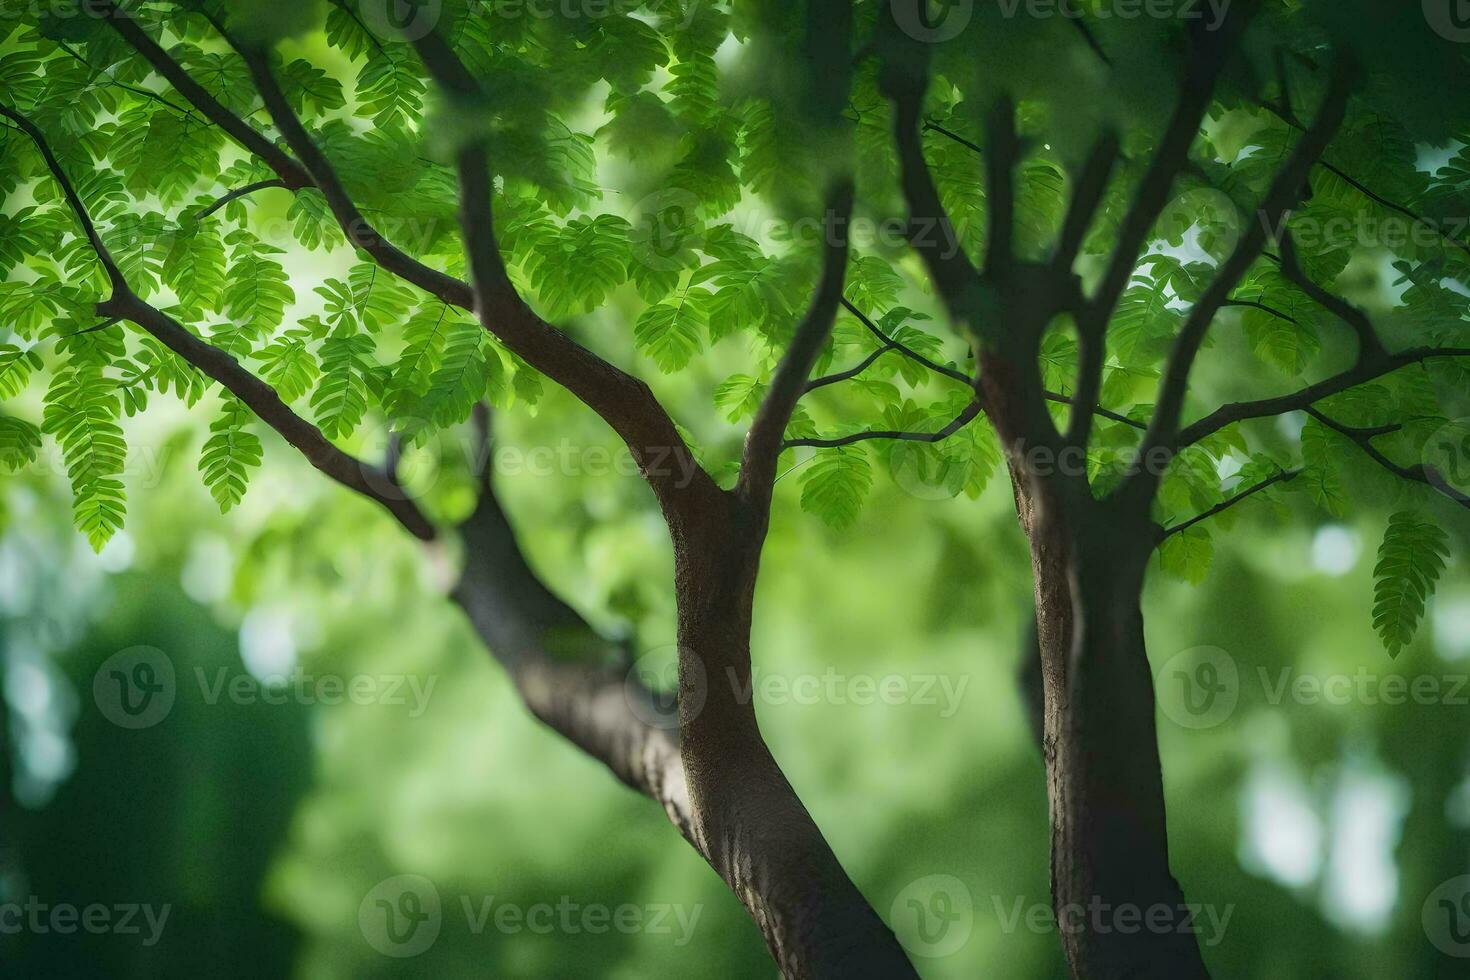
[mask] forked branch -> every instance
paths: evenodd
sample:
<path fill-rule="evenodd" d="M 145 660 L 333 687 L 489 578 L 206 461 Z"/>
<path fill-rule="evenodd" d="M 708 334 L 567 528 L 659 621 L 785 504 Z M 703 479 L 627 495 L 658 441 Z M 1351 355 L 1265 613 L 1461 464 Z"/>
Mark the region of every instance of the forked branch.
<path fill-rule="evenodd" d="M 1259 257 L 1270 235 L 1279 235 L 1288 212 L 1299 201 L 1309 171 L 1339 127 L 1345 115 L 1352 75 L 1345 63 L 1339 62 L 1334 69 L 1332 82 L 1315 122 L 1301 139 L 1269 188 L 1256 220 L 1250 223 L 1238 244 L 1189 313 L 1177 337 L 1166 364 L 1155 415 L 1139 451 L 1139 460 L 1149 460 L 1157 449 L 1173 453 L 1179 444 L 1179 422 L 1189 377 L 1196 356 L 1215 317 L 1245 273 Z M 1125 484 L 1138 507 L 1146 507 L 1162 475 L 1158 466 L 1140 466 Z"/>

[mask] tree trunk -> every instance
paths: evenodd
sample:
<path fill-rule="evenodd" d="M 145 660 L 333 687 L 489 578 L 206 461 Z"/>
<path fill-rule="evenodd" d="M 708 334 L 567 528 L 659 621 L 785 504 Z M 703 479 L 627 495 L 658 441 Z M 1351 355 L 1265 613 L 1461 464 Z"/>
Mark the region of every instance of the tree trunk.
<path fill-rule="evenodd" d="M 784 977 L 845 979 L 917 977 L 896 939 L 854 885 L 768 749 L 759 730 L 752 699 L 750 639 L 754 590 L 766 519 L 739 494 L 722 492 L 696 521 L 675 528 L 676 574 L 679 627 L 681 752 L 687 777 L 696 845 L 749 911 Z"/>
<path fill-rule="evenodd" d="M 1052 828 L 1051 867 L 1053 906 L 1064 951 L 1073 975 L 1081 980 L 1150 977 L 1184 980 L 1207 977 L 1184 894 L 1170 872 L 1163 786 L 1157 743 L 1153 680 L 1145 649 L 1140 596 L 1153 541 L 1147 527 L 1135 527 L 1106 505 L 1088 504 L 1086 525 L 1068 529 L 1056 513 L 1032 514 L 1030 523 L 1045 704 L 1043 753 L 1046 761 Z"/>
<path fill-rule="evenodd" d="M 679 614 L 680 687 L 677 713 L 629 674 L 627 651 L 607 640 L 543 585 L 528 565 L 492 489 L 486 486 L 476 511 L 462 527 L 466 553 L 465 569 L 453 595 L 537 718 L 609 767 L 623 782 L 658 802 L 678 829 L 736 894 L 755 922 L 785 978 L 900 978 L 916 976 L 894 936 L 852 883 L 760 737 L 750 693 L 750 634 L 753 592 L 765 522 L 735 494 L 712 489 L 692 518 L 673 520 Z"/>

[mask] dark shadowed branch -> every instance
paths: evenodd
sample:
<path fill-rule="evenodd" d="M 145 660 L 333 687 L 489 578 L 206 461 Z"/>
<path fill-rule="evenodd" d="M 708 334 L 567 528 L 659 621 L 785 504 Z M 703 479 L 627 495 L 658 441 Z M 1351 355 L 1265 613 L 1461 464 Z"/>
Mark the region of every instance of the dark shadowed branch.
<path fill-rule="evenodd" d="M 659 803 L 680 833 L 692 842 L 689 798 L 678 747 L 677 714 L 672 700 L 649 690 L 633 672 L 626 647 L 597 633 L 578 613 L 545 586 L 528 564 L 491 482 L 488 445 L 484 450 L 480 495 L 474 511 L 459 528 L 465 542 L 466 563 L 461 577 L 451 594 L 496 660 L 504 667 L 531 713 L 612 771 L 621 781 Z M 475 416 L 488 433 L 488 412 L 480 405 Z"/>
<path fill-rule="evenodd" d="M 245 149 L 266 163 L 291 190 L 311 186 L 311 177 L 300 163 L 216 99 L 152 38 L 134 18 L 111 0 L 96 0 L 94 7 L 103 16 L 104 20 L 192 105 Z"/>
<path fill-rule="evenodd" d="M 929 433 L 921 433 L 896 430 L 868 430 L 839 437 L 827 438 L 798 438 L 786 440 L 782 444 L 783 449 L 800 447 L 835 448 L 870 440 L 885 440 L 934 443 L 947 439 L 984 412 L 980 400 L 972 401 L 953 419 L 939 430 Z"/>
<path fill-rule="evenodd" d="M 1115 130 L 1109 129 L 1097 140 L 1084 163 L 1067 210 L 1053 262 L 1054 266 L 1059 272 L 1070 273 L 1089 228 L 1101 202 L 1119 155 L 1119 139 Z"/>
<path fill-rule="evenodd" d="M 1161 541 L 1215 516 L 1256 494 L 1278 483 L 1287 482 L 1300 475 L 1301 470 L 1282 470 L 1272 476 L 1236 493 L 1208 510 L 1194 517 L 1162 530 L 1159 537 Z"/>
<path fill-rule="evenodd" d="M 1314 301 L 1347 323 L 1355 332 L 1359 345 L 1358 355 L 1360 362 L 1376 362 L 1386 355 L 1386 350 L 1366 314 L 1345 300 L 1328 291 L 1313 280 L 1302 267 L 1293 237 L 1289 230 L 1284 230 L 1280 236 L 1280 255 L 1282 272 L 1285 277 L 1296 285 Z"/>
<path fill-rule="evenodd" d="M 1470 497 L 1452 486 L 1437 470 L 1422 463 L 1406 466 L 1393 461 L 1372 444 L 1375 437 L 1397 430 L 1398 426 L 1387 426 L 1367 428 L 1348 426 L 1328 416 L 1310 405 L 1302 409 L 1315 420 L 1351 440 L 1361 451 L 1382 468 L 1402 479 L 1426 485 L 1460 505 L 1470 508 Z"/>
<path fill-rule="evenodd" d="M 1339 62 L 1334 69 L 1332 82 L 1315 122 L 1298 142 L 1286 164 L 1281 168 L 1267 193 L 1255 221 L 1250 222 L 1232 254 L 1223 262 L 1207 289 L 1190 310 L 1167 359 L 1157 407 L 1138 458 L 1146 460 L 1157 447 L 1174 452 L 1180 436 L 1178 428 L 1190 371 L 1213 319 L 1248 269 L 1259 257 L 1269 235 L 1278 235 L 1287 212 L 1297 203 L 1304 189 L 1306 176 L 1342 122 L 1349 96 L 1352 73 L 1344 62 Z M 1126 484 L 1141 507 L 1151 500 L 1161 474 L 1158 466 L 1140 466 Z"/>
<path fill-rule="evenodd" d="M 1395 354 L 1385 355 L 1382 359 L 1367 363 L 1361 362 L 1346 370 L 1294 392 L 1269 398 L 1226 404 L 1181 430 L 1177 443 L 1181 447 L 1192 445 L 1234 423 L 1304 410 L 1318 401 L 1426 360 L 1445 357 L 1470 357 L 1470 348 L 1417 347 Z"/>
<path fill-rule="evenodd" d="M 1068 441 L 1075 445 L 1088 445 L 1093 416 L 1101 389 L 1108 324 L 1136 266 L 1144 245 L 1170 198 L 1174 182 L 1186 166 L 1218 78 L 1232 47 L 1239 17 L 1231 19 L 1223 29 L 1198 36 L 1171 118 L 1138 186 L 1119 229 L 1118 236 L 1101 281 L 1077 323 L 1078 360 L 1077 403 L 1068 427 Z M 1092 214 L 1068 215 L 1068 227 L 1080 243 L 1079 223 L 1083 232 Z M 1104 188 L 1088 188 L 1095 208 Z"/>
<path fill-rule="evenodd" d="M 278 178 L 258 181 L 242 186 L 223 195 L 207 207 L 194 215 L 195 220 L 203 220 L 232 202 L 263 189 L 274 188 L 287 188 L 285 182 Z"/>
<path fill-rule="evenodd" d="M 765 396 L 757 410 L 744 444 L 738 485 L 741 491 L 768 505 L 785 429 L 800 398 L 806 390 L 809 374 L 831 331 L 842 295 L 848 252 L 848 230 L 846 226 L 853 204 L 853 188 L 850 181 L 842 180 L 829 194 L 824 227 L 827 231 L 822 271 L 815 294 L 804 317 L 796 329 L 792 342 L 776 369 Z"/>
<path fill-rule="evenodd" d="M 1014 102 L 1008 97 L 997 98 L 986 118 L 986 130 L 989 153 L 985 169 L 987 233 L 984 271 L 986 275 L 1004 276 L 1015 259 L 1013 242 L 1016 204 L 1015 171 L 1021 152 L 1016 126 Z"/>

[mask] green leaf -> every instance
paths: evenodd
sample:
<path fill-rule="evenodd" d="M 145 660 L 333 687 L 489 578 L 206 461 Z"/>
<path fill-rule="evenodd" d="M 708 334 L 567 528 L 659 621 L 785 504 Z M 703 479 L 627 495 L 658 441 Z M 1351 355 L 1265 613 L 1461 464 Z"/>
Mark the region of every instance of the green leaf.
<path fill-rule="evenodd" d="M 309 346 L 311 337 L 308 330 L 296 329 L 287 332 L 260 350 L 256 356 L 263 366 L 262 376 L 275 388 L 282 399 L 288 403 L 296 400 L 312 389 L 320 374 L 319 366 Z"/>
<path fill-rule="evenodd" d="M 1341 438 L 1316 421 L 1311 419 L 1304 427 L 1301 434 L 1302 455 L 1305 466 L 1301 477 L 1294 481 L 1295 486 L 1307 492 L 1315 504 L 1335 517 L 1343 517 L 1347 512 L 1350 502 L 1346 487 L 1338 470 L 1338 463 L 1349 449 Z"/>
<path fill-rule="evenodd" d="M 355 335 L 344 337 L 329 337 L 321 345 L 322 379 L 311 400 L 317 424 L 329 438 L 349 436 L 362 421 L 367 409 L 367 374 L 371 365 L 369 358 L 375 346 L 370 336 Z"/>
<path fill-rule="evenodd" d="M 1293 377 L 1301 374 L 1320 351 L 1321 344 L 1310 323 L 1300 318 L 1285 319 L 1280 315 L 1252 307 L 1243 307 L 1241 325 L 1255 354 L 1268 364 Z"/>
<path fill-rule="evenodd" d="M 367 60 L 357 78 L 357 94 L 361 111 L 372 115 L 374 125 L 383 129 L 401 128 L 416 119 L 421 109 L 425 85 L 419 67 L 406 44 L 393 44 L 371 49 Z"/>
<path fill-rule="evenodd" d="M 1375 586 L 1374 595 L 1373 624 L 1391 657 L 1395 657 L 1412 639 L 1423 616 L 1427 599 L 1433 593 L 1448 554 L 1448 536 L 1442 528 L 1411 512 L 1398 512 L 1391 516 L 1385 532 L 1374 571 Z"/>
<path fill-rule="evenodd" d="M 223 296 L 224 312 L 238 331 L 241 341 L 250 345 L 272 332 L 283 322 L 286 307 L 296 300 L 283 266 L 268 256 L 281 252 L 246 237 L 230 236 L 234 247 L 228 275 L 228 285 Z"/>
<path fill-rule="evenodd" d="M 486 397 L 491 384 L 499 381 L 504 372 L 504 365 L 495 347 L 487 341 L 485 332 L 477 322 L 455 319 L 449 323 L 439 367 L 433 372 L 420 409 L 421 421 L 430 421 L 442 428 L 462 422 L 469 417 L 475 403 Z"/>
<path fill-rule="evenodd" d="M 121 428 L 117 422 L 120 406 L 115 384 L 102 376 L 99 367 L 66 367 L 54 377 L 45 398 L 42 429 L 56 438 L 61 447 L 74 493 L 74 523 L 87 537 L 94 550 L 100 550 L 123 523 L 125 509 L 122 483 L 113 477 L 123 471 L 127 451 Z"/>
<path fill-rule="evenodd" d="M 24 420 L 10 416 L 0 415 L 0 466 L 13 472 L 36 460 L 41 443 L 41 432 L 38 427 Z"/>
<path fill-rule="evenodd" d="M 288 101 L 299 115 L 309 111 L 318 113 L 336 110 L 345 107 L 345 100 L 340 83 L 322 70 L 303 60 L 298 59 L 290 62 L 280 71 L 280 82 Z"/>
<path fill-rule="evenodd" d="M 666 374 L 681 370 L 701 348 L 701 323 L 694 305 L 681 302 L 678 306 L 662 304 L 649 307 L 639 318 L 634 328 L 634 342 L 640 351 L 654 360 L 660 371 Z"/>
<path fill-rule="evenodd" d="M 406 316 L 414 297 L 408 289 L 374 264 L 362 263 L 353 267 L 346 282 L 335 278 L 328 279 L 313 291 L 325 299 L 324 319 L 339 335 L 348 334 L 362 328 L 377 334 L 388 324 L 399 322 Z"/>
<path fill-rule="evenodd" d="M 807 467 L 802 477 L 801 508 L 817 516 L 833 529 L 844 529 L 854 524 L 873 482 L 870 464 L 866 452 L 856 447 L 842 447 L 828 450 L 819 450 L 816 462 Z"/>
<path fill-rule="evenodd" d="M 259 438 L 244 428 L 254 416 L 239 400 L 230 397 L 223 406 L 221 414 L 210 426 L 211 436 L 204 444 L 199 463 L 199 467 L 206 485 L 223 512 L 227 512 L 241 500 L 246 489 L 250 471 L 260 465 L 263 453 Z"/>
<path fill-rule="evenodd" d="M 182 306 L 196 314 L 216 307 L 225 289 L 226 254 L 224 245 L 213 223 L 188 221 L 174 234 L 162 265 L 162 279 L 177 295 Z"/>
<path fill-rule="evenodd" d="M 584 217 L 574 218 L 556 233 L 537 243 L 526 261 L 526 270 L 536 291 L 552 315 L 585 312 L 600 304 L 612 290 L 627 280 L 630 255 L 629 236 L 631 225 L 621 217 L 605 214 L 590 218 Z"/>
<path fill-rule="evenodd" d="M 21 348 L 8 344 L 0 344 L 0 399 L 10 399 L 15 397 L 24 389 L 31 374 L 42 367 L 40 355 L 34 350 Z"/>
<path fill-rule="evenodd" d="M 726 419 L 733 423 L 745 417 L 754 415 L 764 395 L 765 387 L 758 379 L 747 375 L 734 375 L 718 386 L 714 393 L 714 402 L 717 407 L 723 409 Z"/>
<path fill-rule="evenodd" d="M 1196 524 L 1165 539 L 1159 550 L 1160 569 L 1170 575 L 1196 585 L 1202 582 L 1207 573 L 1213 558 L 1214 548 L 1210 532 L 1201 525 Z"/>

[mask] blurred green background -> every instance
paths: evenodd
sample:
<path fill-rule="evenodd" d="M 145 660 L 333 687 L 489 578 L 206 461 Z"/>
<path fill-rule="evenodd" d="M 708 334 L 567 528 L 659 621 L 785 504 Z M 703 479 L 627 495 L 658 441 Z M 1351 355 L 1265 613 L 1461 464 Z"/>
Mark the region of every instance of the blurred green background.
<path fill-rule="evenodd" d="M 42 464 L 2 485 L 7 524 L 0 540 L 0 645 L 4 652 L 3 903 L 44 906 L 39 928 L 0 917 L 0 956 L 12 976 L 567 977 L 770 977 L 775 971 L 736 900 L 652 806 L 527 716 L 499 670 L 443 595 L 456 560 L 450 548 L 424 553 L 367 504 L 329 486 L 277 443 L 240 509 L 221 517 L 193 472 L 201 426 L 164 405 L 131 422 L 130 526 L 98 556 L 70 528 L 64 481 Z M 1188 894 L 1224 925 L 1205 955 L 1218 977 L 1463 977 L 1465 962 L 1435 949 L 1420 917 L 1434 887 L 1469 870 L 1470 785 L 1466 776 L 1470 577 L 1451 566 L 1415 646 L 1390 662 L 1370 629 L 1370 576 L 1383 514 L 1340 526 L 1262 506 L 1238 522 L 1199 588 L 1153 576 L 1145 611 L 1163 705 L 1159 717 L 1175 868 Z M 937 978 L 1062 976 L 1055 932 L 1027 909 L 1048 904 L 1045 782 L 1017 685 L 1028 605 L 1029 564 L 1001 478 L 977 501 L 920 499 L 881 478 L 857 528 L 838 535 L 798 510 L 796 480 L 782 481 L 757 599 L 757 699 L 772 749 L 873 905 L 910 936 L 907 898 L 937 874 L 962 913 L 941 956 L 915 955 L 922 975 Z M 575 462 L 613 444 L 591 416 L 553 393 L 537 416 L 503 416 L 496 459 L 502 493 L 540 572 L 593 620 L 657 658 L 671 653 L 670 549 L 638 479 Z M 437 938 L 415 957 L 384 956 L 366 923 L 375 887 L 402 874 L 426 880 L 440 899 Z M 136 729 L 110 722 L 108 659 L 142 645 L 174 668 L 174 701 L 160 721 Z M 1199 648 L 1234 672 L 1233 705 L 1214 710 L 1206 728 L 1179 706 L 1171 664 L 1194 664 Z M 51 928 L 50 907 L 137 906 L 136 931 Z M 1385 677 L 1432 678 L 1430 703 L 1378 704 Z M 910 695 L 863 704 L 861 678 L 898 678 Z M 511 450 L 563 446 L 549 471 L 526 465 Z M 1345 675 L 1319 699 L 1308 685 Z M 798 679 L 829 677 L 810 698 Z M 143 916 L 168 911 L 155 935 Z"/>

